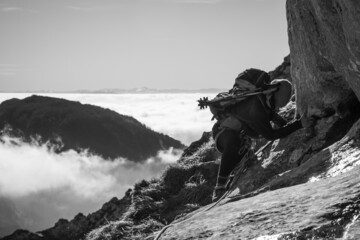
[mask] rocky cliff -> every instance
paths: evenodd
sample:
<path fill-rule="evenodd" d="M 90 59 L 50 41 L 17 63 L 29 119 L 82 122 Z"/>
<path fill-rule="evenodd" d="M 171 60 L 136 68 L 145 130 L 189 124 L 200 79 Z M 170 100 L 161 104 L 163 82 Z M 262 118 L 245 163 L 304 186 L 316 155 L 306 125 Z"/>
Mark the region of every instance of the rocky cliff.
<path fill-rule="evenodd" d="M 56 145 L 56 151 L 60 152 L 72 149 L 77 151 L 88 150 L 92 153 L 111 159 L 122 157 L 134 161 L 143 161 L 152 156 L 156 156 L 158 151 L 168 149 L 172 147 L 180 149 L 185 147 L 180 142 L 165 135 L 153 131 L 132 117 L 119 114 L 113 111 L 99 107 L 63 99 L 54 98 L 35 95 L 24 99 L 12 99 L 5 101 L 0 104 L 0 127 L 3 131 L 0 134 L 7 134 L 22 138 L 26 141 L 31 141 L 35 139 L 42 144 L 48 142 Z"/>
<path fill-rule="evenodd" d="M 342 114 L 342 110 L 343 102 L 354 95 L 360 98 L 360 83 L 359 79 L 360 75 L 359 63 L 360 55 L 360 2 L 357 0 L 321 0 L 317 1 L 313 0 L 288 0 L 286 6 L 287 11 L 289 43 L 291 55 L 291 72 L 293 81 L 296 85 L 297 99 L 297 106 L 299 111 L 303 112 L 307 111 L 309 115 L 325 116 L 335 112 Z"/>
<path fill-rule="evenodd" d="M 359 47 L 360 2 L 356 0 L 287 0 L 287 8 L 290 54 L 283 64 L 272 73 L 273 77 L 286 75 L 289 68 L 296 91 L 296 99 L 288 104 L 280 113 L 290 121 L 297 114 L 313 117 L 317 120 L 313 129 L 302 129 L 284 138 L 265 145 L 266 141 L 257 141 L 253 151 L 235 178 L 231 193 L 216 206 L 210 205 L 210 197 L 215 181 L 219 155 L 214 149 L 214 141 L 207 132 L 201 139 L 190 146 L 179 160 L 178 164 L 168 168 L 159 179 L 145 180 L 135 185 L 120 202 L 113 200 L 113 208 L 107 216 L 102 209 L 97 221 L 91 215 L 78 217 L 79 221 L 62 221 L 52 228 L 36 234 L 37 239 L 78 239 L 82 237 L 88 240 L 114 239 L 153 239 L 163 227 L 163 231 L 160 239 L 327 239 L 360 239 L 360 179 L 358 174 L 360 162 L 360 106 L 359 99 L 360 88 L 358 79 L 360 62 Z M 26 235 L 35 237 L 28 232 L 20 231 L 5 239 L 27 239 L 20 237 Z M 93 223 L 94 229 L 79 231 L 85 226 L 89 226 L 84 222 Z M 61 229 L 71 229 L 77 222 L 77 227 L 63 235 Z"/>

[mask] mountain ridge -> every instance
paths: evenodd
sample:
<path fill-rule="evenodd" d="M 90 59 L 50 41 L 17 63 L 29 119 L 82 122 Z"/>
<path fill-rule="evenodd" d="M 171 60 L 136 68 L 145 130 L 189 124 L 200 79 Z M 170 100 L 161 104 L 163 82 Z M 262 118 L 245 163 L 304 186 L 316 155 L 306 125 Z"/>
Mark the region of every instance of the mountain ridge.
<path fill-rule="evenodd" d="M 33 95 L 22 100 L 16 99 L 6 100 L 0 104 L 0 129 L 8 129 L 1 133 L 23 138 L 26 142 L 31 142 L 34 137 L 40 136 L 40 143 L 48 142 L 57 145 L 56 152 L 62 152 L 71 149 L 78 151 L 82 151 L 87 149 L 92 153 L 97 154 L 105 158 L 114 159 L 120 157 L 126 158 L 133 161 L 144 161 L 150 157 L 156 156 L 159 150 L 166 150 L 172 147 L 178 149 L 184 148 L 184 145 L 178 141 L 168 136 L 154 131 L 144 125 L 134 118 L 129 116 L 123 115 L 111 110 L 88 104 L 84 104 L 59 98 Z"/>

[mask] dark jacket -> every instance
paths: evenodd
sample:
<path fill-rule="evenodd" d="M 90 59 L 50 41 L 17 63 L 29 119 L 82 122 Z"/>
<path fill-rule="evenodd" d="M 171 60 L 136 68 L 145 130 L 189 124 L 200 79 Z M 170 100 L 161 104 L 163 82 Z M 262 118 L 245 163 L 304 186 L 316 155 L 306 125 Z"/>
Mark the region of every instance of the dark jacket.
<path fill-rule="evenodd" d="M 272 140 L 285 137 L 298 129 L 302 128 L 302 125 L 300 119 L 286 125 L 287 122 L 277 114 L 274 110 L 270 109 L 264 101 L 260 96 L 253 96 L 237 104 L 229 109 L 229 113 L 233 116 L 240 120 L 243 125 L 243 129 L 248 136 L 255 138 L 263 137 L 269 140 Z M 280 127 L 274 130 L 269 121 L 272 121 Z"/>

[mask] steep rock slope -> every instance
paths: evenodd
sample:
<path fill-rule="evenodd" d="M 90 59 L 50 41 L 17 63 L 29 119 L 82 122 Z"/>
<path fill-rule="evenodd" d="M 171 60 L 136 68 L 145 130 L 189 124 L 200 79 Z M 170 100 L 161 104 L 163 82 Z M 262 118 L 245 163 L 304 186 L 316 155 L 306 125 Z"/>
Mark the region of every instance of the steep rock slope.
<path fill-rule="evenodd" d="M 340 120 L 328 119 L 318 123 L 317 128 L 321 128 L 326 134 L 320 137 L 321 133 L 304 141 L 306 130 L 301 130 L 279 141 L 275 142 L 257 156 L 253 156 L 243 170 L 238 173 L 238 179 L 229 196 L 213 208 L 205 207 L 177 221 L 162 234 L 160 239 L 333 239 L 337 238 L 348 239 L 357 239 L 360 235 L 359 229 L 360 203 L 360 180 L 358 176 L 360 161 L 359 137 L 360 127 L 360 120 L 356 122 L 345 135 L 339 141 L 339 136 L 350 127 L 358 115 L 344 122 Z M 339 132 L 332 132 L 334 125 Z"/>
<path fill-rule="evenodd" d="M 57 145 L 57 151 L 61 152 L 70 149 L 78 150 L 87 149 L 93 153 L 101 155 L 105 158 L 112 158 L 123 157 L 135 161 L 140 161 L 156 155 L 159 150 L 167 149 L 171 147 L 178 148 L 184 147 L 180 142 L 165 135 L 153 131 L 132 117 L 119 114 L 113 111 L 99 107 L 63 99 L 54 98 L 35 95 L 21 100 L 17 99 L 13 99 L 5 101 L 0 104 L 0 129 L 6 129 L 1 133 L 24 137 L 28 142 L 33 138 L 40 136 L 39 141 L 44 143 L 48 141 Z M 11 130 L 5 128 L 10 126 Z M 58 142 L 59 137 L 62 142 Z"/>
<path fill-rule="evenodd" d="M 175 225 L 162 235 L 161 239 L 267 239 L 332 239 L 336 238 L 351 239 L 359 239 L 360 235 L 359 224 L 357 220 L 359 216 L 360 190 L 358 169 L 338 177 L 312 183 L 303 184 L 268 192 L 249 198 L 224 204 L 206 212 L 199 212 L 191 218 Z"/>

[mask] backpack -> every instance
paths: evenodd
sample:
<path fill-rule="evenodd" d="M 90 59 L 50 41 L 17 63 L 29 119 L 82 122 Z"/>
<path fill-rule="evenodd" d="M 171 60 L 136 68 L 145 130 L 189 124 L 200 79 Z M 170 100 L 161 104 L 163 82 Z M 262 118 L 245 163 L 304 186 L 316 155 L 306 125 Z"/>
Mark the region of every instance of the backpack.
<path fill-rule="evenodd" d="M 251 68 L 246 70 L 241 73 L 236 77 L 235 82 L 232 89 L 227 92 L 222 92 L 216 95 L 216 97 L 210 100 L 204 97 L 203 99 L 198 100 L 200 109 L 203 109 L 209 106 L 210 110 L 216 119 L 223 118 L 226 116 L 226 109 L 230 106 L 232 106 L 241 101 L 245 100 L 247 97 L 255 95 L 264 94 L 264 87 L 270 82 L 270 77 L 268 73 L 264 71 L 255 68 Z"/>
<path fill-rule="evenodd" d="M 246 70 L 239 74 L 235 80 L 235 84 L 234 84 L 233 88 L 236 88 L 245 90 L 249 90 L 259 88 L 263 88 L 264 84 L 269 84 L 270 80 L 270 75 L 266 72 L 265 71 L 253 68 L 249 68 L 251 69 L 246 69 Z"/>

